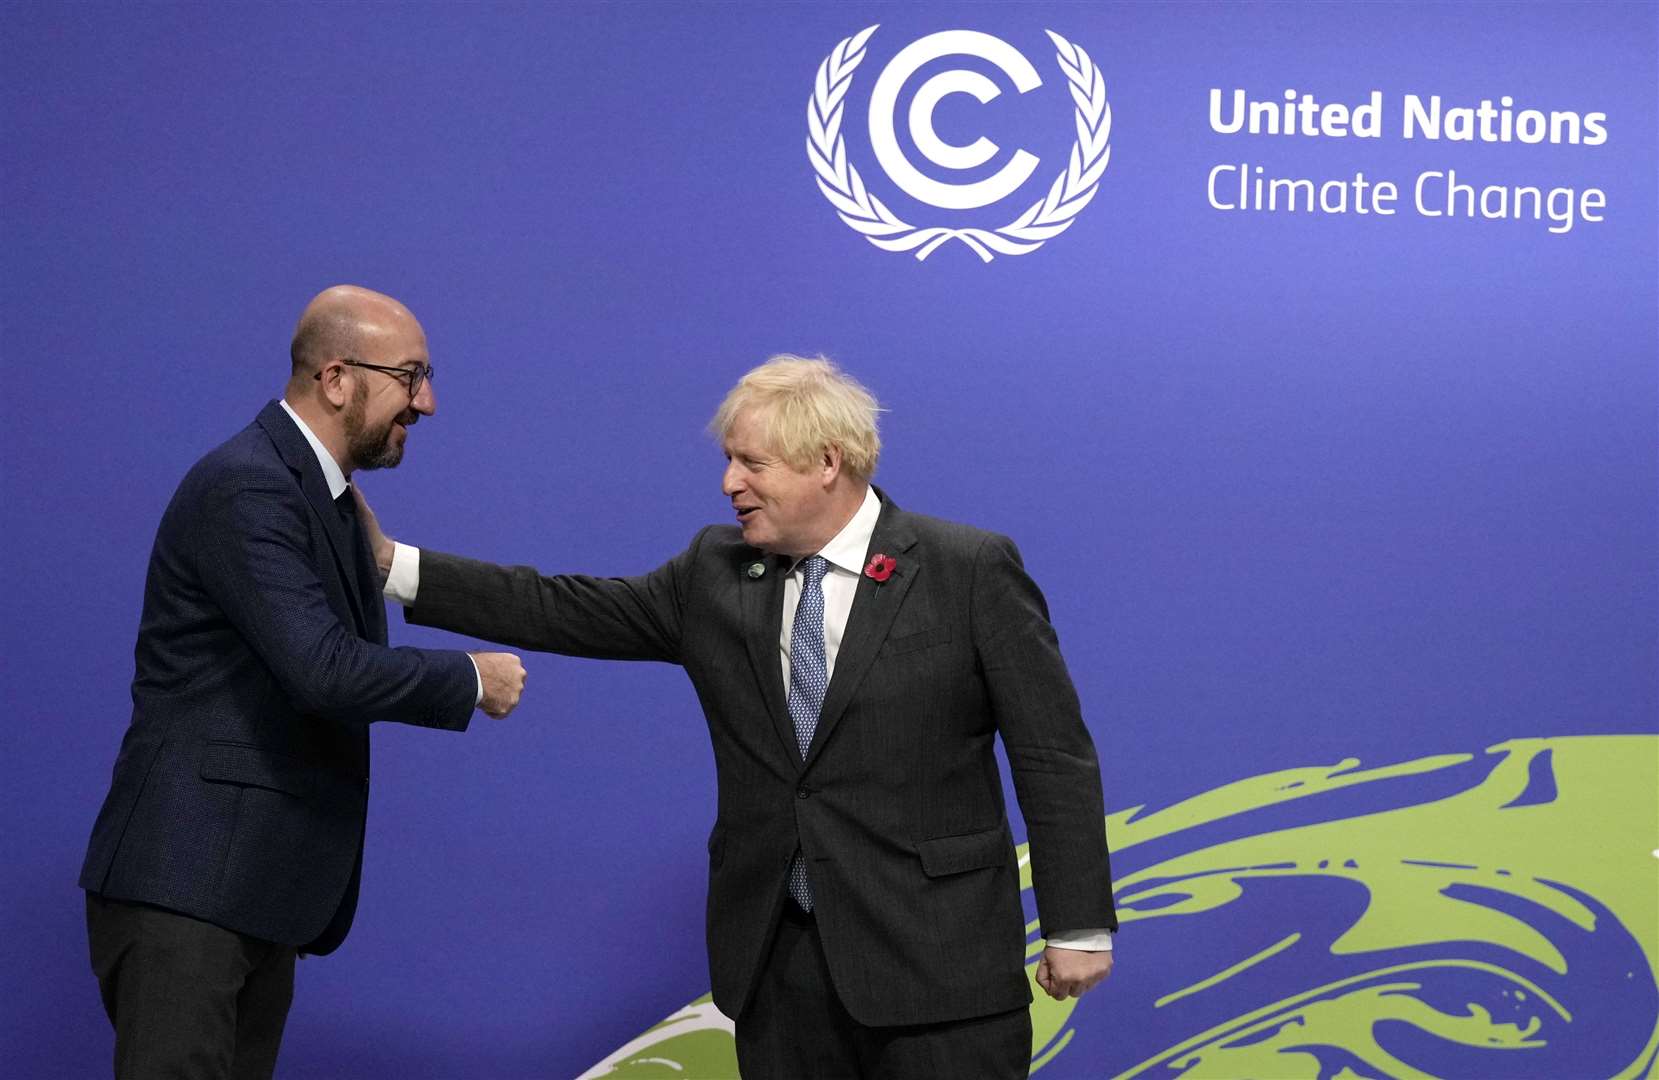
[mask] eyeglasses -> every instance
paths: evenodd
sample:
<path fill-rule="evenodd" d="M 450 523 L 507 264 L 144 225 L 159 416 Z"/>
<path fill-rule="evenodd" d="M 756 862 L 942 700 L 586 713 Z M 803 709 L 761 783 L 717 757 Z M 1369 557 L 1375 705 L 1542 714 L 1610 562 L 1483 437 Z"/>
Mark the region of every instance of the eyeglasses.
<path fill-rule="evenodd" d="M 425 381 L 433 378 L 434 370 L 430 364 L 415 367 L 375 365 L 347 358 L 341 360 L 341 364 L 377 371 L 391 375 L 406 383 L 411 400 L 417 395 Z M 314 380 L 321 380 L 322 371 L 313 374 Z"/>

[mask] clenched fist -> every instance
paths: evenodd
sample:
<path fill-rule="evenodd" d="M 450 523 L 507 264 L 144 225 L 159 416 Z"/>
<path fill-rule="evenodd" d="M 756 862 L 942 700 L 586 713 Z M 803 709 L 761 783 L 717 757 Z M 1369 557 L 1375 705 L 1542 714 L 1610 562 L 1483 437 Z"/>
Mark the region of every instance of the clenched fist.
<path fill-rule="evenodd" d="M 1038 965 L 1035 979 L 1040 987 L 1056 1000 L 1080 997 L 1105 979 L 1112 971 L 1114 956 L 1111 951 L 1082 951 L 1048 945 Z"/>
<path fill-rule="evenodd" d="M 493 719 L 504 719 L 518 704 L 527 675 L 519 656 L 510 653 L 488 652 L 473 652 L 469 654 L 477 667 L 484 691 L 478 707 Z"/>

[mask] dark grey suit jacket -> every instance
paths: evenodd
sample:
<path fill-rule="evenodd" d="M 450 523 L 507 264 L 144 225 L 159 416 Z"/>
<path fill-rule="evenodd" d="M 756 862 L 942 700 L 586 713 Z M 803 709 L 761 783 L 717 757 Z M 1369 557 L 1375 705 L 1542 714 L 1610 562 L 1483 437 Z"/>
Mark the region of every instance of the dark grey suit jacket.
<path fill-rule="evenodd" d="M 343 941 L 355 911 L 370 771 L 367 723 L 386 719 L 460 730 L 468 725 L 477 689 L 475 669 L 463 652 L 386 648 L 385 610 L 368 547 L 332 501 L 315 454 L 291 418 L 272 401 L 247 428 L 198 462 L 181 482 L 158 528 L 149 566 L 135 657 L 132 718 L 114 768 L 111 787 L 94 826 L 79 884 L 106 897 L 158 905 L 258 938 L 325 954 Z"/>
<path fill-rule="evenodd" d="M 1029 1003 L 1018 868 L 992 744 L 1001 735 L 1027 826 L 1040 921 L 1054 931 L 1115 926 L 1097 760 L 1043 600 L 1009 539 L 900 510 L 886 496 L 870 549 L 898 559 L 889 581 L 860 580 L 813 744 L 803 762 L 787 710 L 779 644 L 786 561 L 745 546 L 735 526 L 706 527 L 681 554 L 651 573 L 635 578 L 543 577 L 529 567 L 506 568 L 423 551 L 418 599 L 409 620 L 526 648 L 590 657 L 666 661 L 686 668 L 707 716 L 718 774 L 718 816 L 709 841 L 708 950 L 715 1003 L 734 1018 L 746 1004 L 786 894 L 785 875 L 797 848 L 807 859 L 818 921 L 835 987 L 852 1015 L 867 1026 L 934 1023 L 1016 1009 Z"/>

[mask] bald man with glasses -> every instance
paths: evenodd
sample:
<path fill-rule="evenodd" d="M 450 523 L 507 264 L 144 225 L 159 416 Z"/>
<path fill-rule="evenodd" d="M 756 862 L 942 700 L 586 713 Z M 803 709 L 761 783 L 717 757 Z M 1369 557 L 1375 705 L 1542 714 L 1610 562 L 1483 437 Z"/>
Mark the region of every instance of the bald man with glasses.
<path fill-rule="evenodd" d="M 91 961 L 116 1035 L 114 1072 L 121 1077 L 270 1077 L 292 996 L 295 957 L 332 952 L 350 930 L 357 902 L 369 785 L 369 723 L 388 720 L 460 732 L 476 707 L 499 719 L 516 706 L 525 678 L 519 659 L 508 653 L 389 648 L 380 577 L 354 510 L 349 480 L 354 470 L 395 467 L 403 456 L 410 429 L 436 409 L 424 332 L 408 309 L 387 295 L 343 285 L 317 295 L 302 314 L 292 342 L 290 375 L 281 400 L 270 402 L 247 428 L 202 458 L 182 480 L 160 523 L 152 551 L 135 656 L 134 707 L 83 865 Z"/>

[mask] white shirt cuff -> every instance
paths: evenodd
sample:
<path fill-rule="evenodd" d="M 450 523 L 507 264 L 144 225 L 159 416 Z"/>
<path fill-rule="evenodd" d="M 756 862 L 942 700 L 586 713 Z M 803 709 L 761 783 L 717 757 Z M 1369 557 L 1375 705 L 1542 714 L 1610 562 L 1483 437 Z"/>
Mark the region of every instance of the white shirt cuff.
<path fill-rule="evenodd" d="M 383 595 L 388 600 L 408 607 L 416 602 L 419 586 L 420 550 L 415 547 L 394 541 L 394 558 L 383 589 Z"/>
<path fill-rule="evenodd" d="M 1046 939 L 1046 945 L 1058 948 L 1092 952 L 1113 951 L 1113 933 L 1106 929 L 1088 929 L 1055 933 Z"/>

